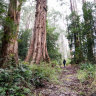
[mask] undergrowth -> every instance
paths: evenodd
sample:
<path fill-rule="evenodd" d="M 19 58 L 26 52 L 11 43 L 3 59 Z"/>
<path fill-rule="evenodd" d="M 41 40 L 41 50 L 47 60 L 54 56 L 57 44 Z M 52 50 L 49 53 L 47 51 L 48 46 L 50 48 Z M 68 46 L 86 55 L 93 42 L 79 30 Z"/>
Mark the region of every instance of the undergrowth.
<path fill-rule="evenodd" d="M 58 83 L 58 75 L 61 71 L 61 69 L 57 66 L 54 64 L 55 65 L 53 68 L 53 62 L 49 64 L 42 63 L 39 65 L 35 65 L 37 64 L 32 65 L 31 68 L 33 73 L 32 77 L 33 75 L 33 83 L 36 87 L 41 86 L 45 85 L 44 84 L 44 81 L 46 81 L 54 83 L 54 82 L 57 83 Z"/>
<path fill-rule="evenodd" d="M 7 69 L 8 68 L 4 69 L 0 69 L 0 96 L 31 96 L 31 91 L 33 87 L 32 86 L 30 82 L 30 81 L 32 77 L 32 72 L 29 68 L 28 66 L 21 64 L 19 64 L 17 68 L 16 66 L 15 68 L 11 66 L 11 67 Z"/>
<path fill-rule="evenodd" d="M 55 65 L 53 68 L 51 62 L 50 64 L 42 63 L 39 65 L 34 64 L 32 65 L 24 64 L 26 63 L 22 62 L 20 63 L 16 66 L 15 67 L 11 65 L 11 66 L 5 69 L 1 68 L 0 71 L 0 96 L 33 96 L 34 90 L 33 92 L 34 88 L 43 87 L 46 85 L 46 82 L 51 82 L 55 83 L 53 82 L 57 83 L 58 81 L 58 73 L 60 72 L 60 68 Z"/>
<path fill-rule="evenodd" d="M 85 86 L 87 83 L 87 88 L 92 89 L 90 90 L 94 92 L 94 89 L 96 92 L 96 65 L 94 64 L 89 63 L 85 63 L 80 65 L 80 69 L 79 69 L 77 74 L 79 81 L 80 79 L 81 84 Z"/>
<path fill-rule="evenodd" d="M 96 65 L 88 63 L 85 63 L 80 65 L 80 70 L 78 70 L 78 77 L 82 82 L 87 79 L 90 78 L 94 78 L 95 80 L 96 76 Z"/>

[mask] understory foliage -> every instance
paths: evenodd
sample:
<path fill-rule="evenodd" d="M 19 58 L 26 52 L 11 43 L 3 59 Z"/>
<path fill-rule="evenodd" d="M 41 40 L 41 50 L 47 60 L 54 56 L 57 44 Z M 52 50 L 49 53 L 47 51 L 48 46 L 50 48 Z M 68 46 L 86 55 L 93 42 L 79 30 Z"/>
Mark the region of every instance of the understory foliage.
<path fill-rule="evenodd" d="M 52 63 L 54 62 L 50 62 L 50 64 L 46 64 L 43 62 L 39 65 L 35 65 L 35 64 L 31 66 L 32 72 L 33 72 L 32 75 L 33 73 L 32 77 L 33 77 L 32 81 L 34 86 L 38 87 L 42 86 L 41 87 L 46 85 L 46 81 L 56 83 L 58 83 L 58 76 L 61 71 L 61 70 L 58 65 L 58 64 L 53 63 L 55 64 Z"/>
<path fill-rule="evenodd" d="M 32 72 L 28 66 L 21 64 L 19 65 L 17 66 L 19 67 L 15 67 L 15 68 L 11 66 L 9 69 L 0 69 L 0 95 L 3 96 L 27 96 L 25 95 L 30 96 L 31 94 L 32 86 L 30 81 L 32 76 Z"/>
<path fill-rule="evenodd" d="M 38 87 L 42 87 L 46 85 L 46 82 L 57 82 L 58 80 L 58 74 L 60 71 L 58 66 L 57 68 L 57 66 L 53 68 L 51 65 L 52 64 L 48 64 L 42 63 L 39 65 L 30 65 L 30 66 L 27 64 L 23 62 L 20 62 L 19 65 L 18 65 L 14 67 L 14 63 L 13 65 L 14 62 L 10 61 L 10 64 L 9 62 L 7 63 L 11 65 L 5 69 L 2 69 L 1 67 L 0 72 L 0 96 L 33 96 L 33 93 L 32 93 L 35 87 L 37 88 Z"/>
<path fill-rule="evenodd" d="M 90 90 L 91 87 L 91 91 L 94 91 L 92 92 L 96 91 L 96 65 L 94 64 L 92 64 L 88 62 L 86 63 L 80 64 L 80 69 L 78 71 L 78 76 L 77 74 L 79 81 L 80 79 L 80 81 L 83 87 L 84 85 L 85 87 L 85 85 L 87 81 L 87 86 Z"/>
<path fill-rule="evenodd" d="M 57 28 L 49 26 L 47 22 L 47 48 L 49 56 L 51 59 L 52 60 L 57 60 L 57 61 L 61 59 L 61 55 L 58 50 L 58 45 L 56 43 L 57 39 L 58 41 L 59 34 L 55 32 L 55 29 Z"/>
<path fill-rule="evenodd" d="M 24 60 L 26 56 L 28 49 L 28 45 L 30 44 L 28 44 L 30 37 L 31 33 L 30 30 L 27 30 L 23 31 L 23 30 L 19 32 L 19 36 L 18 49 L 19 56 L 21 60 Z"/>
<path fill-rule="evenodd" d="M 7 11 L 7 5 L 4 0 L 0 0 L 0 54 L 1 52 L 1 47 L 3 34 L 4 33 L 3 28 L 4 23 Z"/>
<path fill-rule="evenodd" d="M 83 95 L 85 96 L 85 94 L 86 94 L 86 96 L 87 96 L 87 94 L 93 94 L 89 96 L 95 96 L 96 95 L 95 91 L 96 92 L 96 65 L 92 63 L 89 62 L 81 63 L 81 64 L 79 64 L 79 69 L 77 70 L 77 76 L 80 82 L 80 87 L 82 87 L 82 90 L 81 93 Z M 85 92 L 86 89 L 86 92 Z M 87 93 L 87 94 L 86 94 Z"/>
<path fill-rule="evenodd" d="M 88 63 L 85 63 L 80 65 L 80 70 L 77 72 L 81 74 L 77 75 L 80 76 L 78 78 L 82 81 L 86 80 L 90 77 L 96 79 L 96 75 L 95 77 L 96 73 L 96 69 L 95 71 L 96 67 L 96 65 Z M 82 75 L 82 73 L 83 73 L 83 74 Z"/>

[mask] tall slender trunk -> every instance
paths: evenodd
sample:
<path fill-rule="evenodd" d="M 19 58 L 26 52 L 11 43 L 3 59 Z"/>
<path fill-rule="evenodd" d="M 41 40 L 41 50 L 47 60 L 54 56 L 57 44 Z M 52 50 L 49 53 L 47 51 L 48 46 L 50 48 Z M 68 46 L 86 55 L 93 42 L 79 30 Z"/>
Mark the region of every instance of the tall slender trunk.
<path fill-rule="evenodd" d="M 18 61 L 18 41 L 17 43 L 18 35 L 19 27 L 20 17 L 20 13 L 22 2 L 21 2 L 18 0 L 10 0 L 10 2 L 8 12 L 8 16 L 6 18 L 10 20 L 10 24 L 11 22 L 14 26 L 14 29 L 13 26 L 9 25 L 8 26 L 5 22 L 4 29 L 4 36 L 2 40 L 2 44 L 1 55 L 2 60 L 1 58 L 1 65 L 0 66 L 2 66 L 4 62 L 5 63 L 6 63 L 10 57 L 10 55 L 11 53 L 14 57 L 15 62 L 17 63 Z"/>
<path fill-rule="evenodd" d="M 72 0 L 70 0 L 70 1 L 71 13 L 73 12 L 73 5 Z"/>
<path fill-rule="evenodd" d="M 45 61 L 49 61 L 49 56 L 47 51 L 46 40 L 46 21 L 47 11 L 47 7 L 46 3 L 47 5 L 47 0 L 35 0 L 37 1 L 36 8 L 35 21 L 34 32 L 32 41 L 31 41 L 27 56 L 26 57 L 25 61 L 27 62 L 31 60 L 33 64 L 34 63 L 39 64 L 41 60 L 42 62 L 42 60 Z"/>
<path fill-rule="evenodd" d="M 83 5 L 86 1 L 87 0 L 82 0 Z"/>
<path fill-rule="evenodd" d="M 71 12 L 73 12 L 77 13 L 77 5 L 76 0 L 70 0 L 70 2 Z"/>

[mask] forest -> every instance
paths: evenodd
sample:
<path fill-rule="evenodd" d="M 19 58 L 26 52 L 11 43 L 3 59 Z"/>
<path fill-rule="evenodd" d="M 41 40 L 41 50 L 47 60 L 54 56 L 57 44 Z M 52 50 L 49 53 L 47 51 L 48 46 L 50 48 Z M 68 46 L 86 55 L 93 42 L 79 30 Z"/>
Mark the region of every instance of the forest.
<path fill-rule="evenodd" d="M 0 0 L 0 96 L 96 96 L 96 0 Z"/>

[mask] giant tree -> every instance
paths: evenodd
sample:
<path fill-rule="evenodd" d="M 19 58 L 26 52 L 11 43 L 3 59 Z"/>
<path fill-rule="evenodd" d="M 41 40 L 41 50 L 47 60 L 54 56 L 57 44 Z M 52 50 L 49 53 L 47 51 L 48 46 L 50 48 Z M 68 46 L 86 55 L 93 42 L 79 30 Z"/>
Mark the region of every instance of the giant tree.
<path fill-rule="evenodd" d="M 46 21 L 47 11 L 47 7 L 46 3 L 47 5 L 47 0 L 36 0 L 37 4 L 36 5 L 36 10 L 35 19 L 34 32 L 32 40 L 30 44 L 29 48 L 25 61 L 27 61 L 27 62 L 31 60 L 33 63 L 39 64 L 41 60 L 45 61 L 49 61 L 49 56 L 47 51 L 46 36 Z"/>
<path fill-rule="evenodd" d="M 1 65 L 0 66 L 2 66 L 2 64 L 7 62 L 10 57 L 11 54 L 13 54 L 14 59 L 17 64 L 18 60 L 18 42 L 17 41 L 19 28 L 20 14 L 21 7 L 22 3 L 22 0 L 10 0 L 9 5 L 8 11 L 8 15 L 6 17 L 4 25 L 3 24 L 4 30 L 4 35 L 2 41 L 1 57 L 2 58 L 1 61 Z"/>

